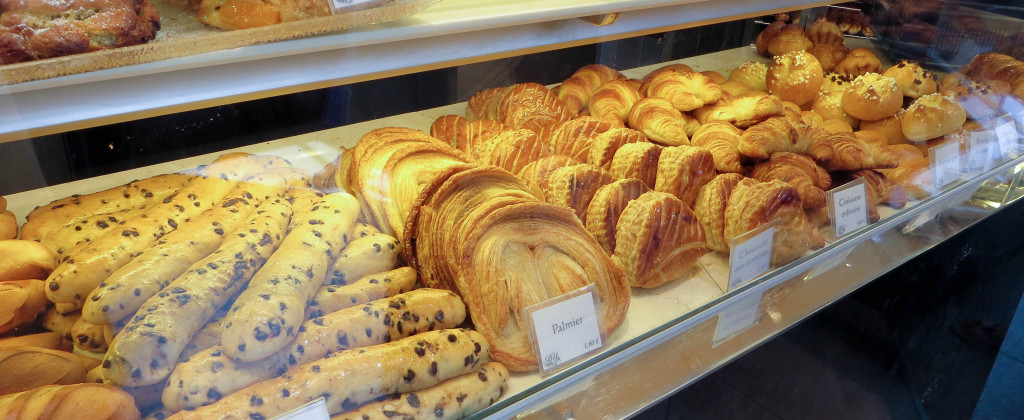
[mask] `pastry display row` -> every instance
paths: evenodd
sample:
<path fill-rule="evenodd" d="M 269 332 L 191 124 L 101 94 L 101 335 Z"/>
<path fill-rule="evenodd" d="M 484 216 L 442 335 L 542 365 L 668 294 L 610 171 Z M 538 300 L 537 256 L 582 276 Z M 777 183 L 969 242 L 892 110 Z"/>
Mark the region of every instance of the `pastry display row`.
<path fill-rule="evenodd" d="M 767 267 L 781 270 L 809 264 L 844 240 L 835 230 L 835 194 L 855 182 L 864 187 L 864 225 L 906 218 L 956 187 L 944 170 L 951 149 L 957 177 L 972 178 L 987 171 L 970 172 L 979 147 L 985 147 L 986 168 L 1012 163 L 1021 156 L 1015 105 L 1024 101 L 1024 62 L 996 53 L 980 54 L 956 72 L 940 75 L 912 61 L 889 63 L 865 42 L 849 45 L 839 25 L 823 19 L 804 28 L 790 20 L 764 30 L 754 46 L 632 70 L 589 64 L 553 86 L 524 82 L 478 91 L 465 103 L 386 118 L 0 198 L 0 413 L 17 418 L 85 417 L 90 418 L 273 418 L 311 407 L 337 418 L 460 418 L 506 406 L 551 383 L 536 346 L 532 309 L 590 287 L 601 349 L 568 367 L 609 359 L 685 318 L 731 300 L 761 283 L 735 280 L 730 273 L 746 238 L 767 226 L 772 229 Z M 781 288 L 760 298 L 769 306 L 791 291 Z"/>

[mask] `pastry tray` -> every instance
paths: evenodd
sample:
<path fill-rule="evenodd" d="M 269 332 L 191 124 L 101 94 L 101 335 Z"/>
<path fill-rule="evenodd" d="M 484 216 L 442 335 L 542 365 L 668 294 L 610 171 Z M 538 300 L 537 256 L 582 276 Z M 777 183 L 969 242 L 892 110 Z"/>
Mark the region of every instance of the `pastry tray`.
<path fill-rule="evenodd" d="M 0 65 L 0 86 L 53 78 L 180 57 L 321 34 L 387 22 L 411 16 L 442 0 L 392 0 L 373 8 L 341 12 L 330 16 L 234 31 L 223 30 L 203 24 L 195 18 L 195 12 L 180 0 L 152 0 L 159 10 L 161 19 L 161 29 L 151 43 L 28 62 Z"/>

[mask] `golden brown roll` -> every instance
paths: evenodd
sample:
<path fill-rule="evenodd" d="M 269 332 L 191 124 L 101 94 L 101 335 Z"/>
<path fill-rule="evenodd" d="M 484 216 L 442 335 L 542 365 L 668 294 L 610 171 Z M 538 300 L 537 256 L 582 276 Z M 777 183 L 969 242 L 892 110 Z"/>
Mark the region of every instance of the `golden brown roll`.
<path fill-rule="evenodd" d="M 629 202 L 622 212 L 617 224 L 615 256 L 623 265 L 631 286 L 646 288 L 656 287 L 672 280 L 682 278 L 695 264 L 698 258 L 706 254 L 704 230 L 690 208 L 672 194 L 650 191 Z"/>
<path fill-rule="evenodd" d="M 679 198 L 687 207 L 691 207 L 701 187 L 715 177 L 714 160 L 711 153 L 701 147 L 687 146 L 665 147 L 660 154 L 654 190 L 671 194 Z"/>
<path fill-rule="evenodd" d="M 702 124 L 694 134 L 692 141 L 693 145 L 706 149 L 712 154 L 716 170 L 720 172 L 735 173 L 741 173 L 743 169 L 741 161 L 742 157 L 738 149 L 740 139 L 742 131 L 731 124 L 723 121 L 716 121 Z"/>
<path fill-rule="evenodd" d="M 859 120 L 849 115 L 842 107 L 842 99 L 851 84 L 852 80 L 849 76 L 830 73 L 823 78 L 823 83 L 818 96 L 811 104 L 811 110 L 819 114 L 824 120 L 837 119 L 842 120 L 852 127 L 856 127 L 859 123 Z"/>
<path fill-rule="evenodd" d="M 853 129 L 850 124 L 845 121 L 841 119 L 829 119 L 827 120 L 823 120 L 821 124 L 821 128 L 831 133 L 846 132 L 852 133 Z"/>
<path fill-rule="evenodd" d="M 829 72 L 833 70 L 837 64 L 845 58 L 849 51 L 847 48 L 841 45 L 819 44 L 808 50 L 808 52 L 817 58 L 824 72 Z"/>
<path fill-rule="evenodd" d="M 629 128 L 614 128 L 596 135 L 590 143 L 590 151 L 586 158 L 586 163 L 605 169 L 609 169 L 615 154 L 624 144 L 648 142 L 648 139 L 639 131 Z"/>
<path fill-rule="evenodd" d="M 881 66 L 881 62 L 872 51 L 864 48 L 855 48 L 849 52 L 843 60 L 836 64 L 832 71 L 837 73 L 858 76 L 869 73 L 878 73 L 882 71 Z"/>
<path fill-rule="evenodd" d="M 804 208 L 809 209 L 816 209 L 826 205 L 825 190 L 831 186 L 831 179 L 827 171 L 807 156 L 794 153 L 780 152 L 772 155 L 771 159 L 758 163 L 751 172 L 751 177 L 764 182 L 772 180 L 779 180 L 793 186 L 799 194 Z"/>
<path fill-rule="evenodd" d="M 543 185 L 542 191 L 546 202 L 558 205 L 572 209 L 580 221 L 585 224 L 587 215 L 587 209 L 591 200 L 598 189 L 614 181 L 610 173 L 598 167 L 587 164 L 578 164 L 554 170 Z"/>
<path fill-rule="evenodd" d="M 810 250 L 824 246 L 824 241 L 817 229 L 812 226 L 807 219 L 799 196 L 793 187 L 781 181 L 774 180 L 753 184 L 740 183 L 734 188 L 726 209 L 724 237 L 730 240 L 776 219 L 780 220 L 774 229 L 772 264 L 778 266 L 798 258 Z"/>
<path fill-rule="evenodd" d="M 733 81 L 742 82 L 754 90 L 767 91 L 766 79 L 767 77 L 767 65 L 760 62 L 747 61 L 742 64 L 731 71 L 728 78 L 729 81 Z"/>
<path fill-rule="evenodd" d="M 616 242 L 616 228 L 620 215 L 629 202 L 651 190 L 641 180 L 634 178 L 627 178 L 614 181 L 599 188 L 588 206 L 585 225 L 587 229 L 597 240 L 608 254 L 612 254 L 615 250 Z"/>
<path fill-rule="evenodd" d="M 912 98 L 917 98 L 937 92 L 937 79 L 934 73 L 923 68 L 917 63 L 909 60 L 903 60 L 884 71 L 883 76 L 890 77 L 894 79 L 904 96 Z"/>
<path fill-rule="evenodd" d="M 829 171 L 851 171 L 865 169 L 887 169 L 896 167 L 898 163 L 898 157 L 886 147 L 887 143 L 883 134 L 872 131 L 861 131 L 857 133 L 834 133 L 828 137 L 835 151 L 833 158 L 823 163 L 824 168 Z M 871 138 L 877 135 L 876 139 Z M 883 144 L 878 144 L 879 140 Z"/>
<path fill-rule="evenodd" d="M 558 88 L 557 93 L 558 98 L 564 102 L 569 114 L 575 116 L 586 107 L 595 91 L 604 84 L 611 81 L 625 78 L 621 73 L 607 66 L 600 64 L 591 64 L 580 68 L 568 79 L 563 82 Z"/>
<path fill-rule="evenodd" d="M 907 139 L 914 141 L 921 141 L 946 135 L 961 128 L 967 117 L 965 110 L 955 99 L 936 93 L 917 98 L 907 109 L 902 122 L 902 130 Z"/>
<path fill-rule="evenodd" d="M 878 120 L 892 115 L 901 109 L 903 96 L 894 79 L 875 73 L 868 73 L 857 77 L 851 83 L 850 87 L 842 97 L 842 104 L 843 110 L 853 117 L 862 120 Z"/>
<path fill-rule="evenodd" d="M 771 40 L 776 37 L 784 26 L 786 26 L 786 22 L 781 20 L 777 20 L 772 22 L 763 30 L 759 33 L 755 40 L 755 47 L 758 52 L 763 55 L 769 55 L 768 47 Z"/>
<path fill-rule="evenodd" d="M 624 79 L 609 81 L 601 86 L 592 94 L 588 107 L 590 115 L 608 123 L 615 127 L 625 127 L 625 122 L 634 104 L 642 98 L 639 91 Z"/>
<path fill-rule="evenodd" d="M 774 95 L 764 95 L 755 93 L 729 98 L 724 98 L 712 105 L 694 110 L 694 114 L 700 123 L 715 121 L 727 121 L 740 128 L 746 128 L 761 122 L 773 116 L 783 115 L 783 105 L 781 99 Z"/>
<path fill-rule="evenodd" d="M 741 183 L 755 184 L 759 182 L 737 173 L 719 174 L 707 184 L 702 187 L 693 207 L 694 213 L 704 228 L 706 239 L 706 246 L 712 250 L 727 253 L 729 252 L 729 243 L 724 233 L 726 208 L 730 197 L 734 188 Z"/>
<path fill-rule="evenodd" d="M 612 160 L 609 171 L 615 179 L 638 178 L 651 188 L 655 187 L 659 166 L 658 161 L 664 148 L 653 143 L 632 143 L 624 145 L 617 150 Z"/>
<path fill-rule="evenodd" d="M 645 92 L 647 97 L 655 97 L 668 100 L 679 111 L 690 111 L 705 105 L 718 101 L 722 94 L 721 88 L 708 77 L 702 74 L 693 72 L 689 73 L 679 73 L 672 71 L 666 71 L 655 76 L 641 87 L 641 93 Z"/>
<path fill-rule="evenodd" d="M 903 120 L 906 113 L 903 109 L 890 116 L 879 120 L 869 121 L 871 120 L 861 121 L 859 126 L 861 130 L 869 130 L 883 133 L 887 138 L 890 145 L 906 144 L 908 141 L 906 137 L 903 133 Z"/>
<path fill-rule="evenodd" d="M 668 146 L 683 145 L 690 145 L 689 138 L 686 131 L 686 120 L 681 112 L 675 109 L 669 101 L 661 98 L 647 97 L 636 102 L 629 113 L 627 121 L 629 127 L 637 130 L 644 134 L 647 138 L 656 143 Z"/>
<path fill-rule="evenodd" d="M 781 28 L 778 34 L 768 42 L 768 54 L 774 57 L 796 51 L 805 51 L 811 48 L 814 44 L 805 34 L 802 26 L 795 24 L 790 24 Z"/>
<path fill-rule="evenodd" d="M 808 38 L 816 45 L 822 45 L 843 46 L 845 39 L 842 31 L 835 23 L 823 20 L 814 23 L 808 28 L 807 33 Z"/>
<path fill-rule="evenodd" d="M 743 155 L 757 159 L 767 159 L 773 154 L 779 152 L 789 152 L 805 154 L 819 161 L 824 161 L 833 157 L 833 149 L 826 139 L 826 132 L 822 129 L 809 126 L 799 120 L 795 120 L 786 116 L 780 116 L 771 118 L 747 129 L 741 136 L 738 149 Z"/>
<path fill-rule="evenodd" d="M 804 51 L 794 51 L 775 57 L 768 66 L 766 81 L 768 92 L 786 101 L 790 101 L 800 105 L 808 103 L 816 97 L 821 86 L 824 73 L 820 64 L 814 56 Z"/>

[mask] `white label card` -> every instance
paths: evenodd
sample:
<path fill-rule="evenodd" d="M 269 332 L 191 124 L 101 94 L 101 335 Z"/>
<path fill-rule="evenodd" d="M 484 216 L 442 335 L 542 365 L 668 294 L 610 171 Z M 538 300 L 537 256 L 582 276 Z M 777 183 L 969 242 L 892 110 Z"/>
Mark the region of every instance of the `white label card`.
<path fill-rule="evenodd" d="M 935 181 L 935 188 L 941 189 L 959 179 L 961 171 L 960 164 L 960 147 L 959 142 L 948 142 L 929 149 L 929 155 L 931 159 L 931 165 Z"/>
<path fill-rule="evenodd" d="M 771 263 L 773 252 L 774 228 L 778 221 L 773 221 L 738 237 L 732 239 L 732 243 L 730 255 L 729 291 L 734 290 L 739 287 L 771 269 Z"/>
<path fill-rule="evenodd" d="M 337 13 L 345 10 L 343 9 L 351 8 L 357 5 L 368 3 L 375 0 L 328 0 L 330 6 L 332 10 L 332 13 Z"/>
<path fill-rule="evenodd" d="M 525 308 L 526 317 L 531 324 L 531 340 L 542 374 L 548 374 L 564 365 L 601 348 L 603 343 L 597 310 L 599 304 L 595 285 L 588 286 L 544 302 Z"/>
<path fill-rule="evenodd" d="M 1012 158 L 1019 146 L 1017 130 L 1012 121 L 1006 121 L 999 124 L 995 129 L 995 135 L 997 139 L 1001 156 L 1003 160 Z"/>
<path fill-rule="evenodd" d="M 864 179 L 857 179 L 840 187 L 827 191 L 827 197 L 828 209 L 835 237 L 839 238 L 856 230 L 868 225 L 868 205 L 866 197 L 866 188 Z"/>
<path fill-rule="evenodd" d="M 965 171 L 970 177 L 988 171 L 991 167 L 993 159 L 994 153 L 995 136 L 993 132 L 987 131 L 975 131 L 969 132 L 968 143 L 968 157 Z"/>
<path fill-rule="evenodd" d="M 274 420 L 330 420 L 330 414 L 327 407 L 325 398 L 321 397 L 301 407 L 289 411 L 274 418 Z"/>
<path fill-rule="evenodd" d="M 758 314 L 762 293 L 754 293 L 748 296 L 743 296 L 733 300 L 722 311 L 719 315 L 716 329 L 714 337 L 713 345 L 717 345 L 726 340 L 755 325 L 758 318 Z"/>

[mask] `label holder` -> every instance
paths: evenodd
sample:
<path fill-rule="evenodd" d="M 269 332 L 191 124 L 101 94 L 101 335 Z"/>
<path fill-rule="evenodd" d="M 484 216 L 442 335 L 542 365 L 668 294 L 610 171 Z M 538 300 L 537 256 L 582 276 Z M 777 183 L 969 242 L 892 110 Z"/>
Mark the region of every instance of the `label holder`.
<path fill-rule="evenodd" d="M 774 268 L 772 262 L 774 258 L 774 232 L 779 223 L 779 219 L 774 219 L 769 222 L 730 240 L 729 272 L 728 283 L 724 285 L 718 284 L 727 293 L 753 280 Z M 750 253 L 756 251 L 755 255 Z M 763 249 L 767 245 L 767 250 Z"/>
<path fill-rule="evenodd" d="M 952 141 L 928 149 L 932 173 L 934 178 L 934 189 L 940 190 L 960 179 L 961 175 L 960 154 L 960 142 Z"/>
<path fill-rule="evenodd" d="M 603 322 L 599 315 L 601 306 L 596 285 L 592 284 L 527 307 L 523 309 L 532 349 L 538 360 L 538 365 L 542 378 L 553 374 L 598 351 L 604 347 L 606 339 L 602 333 Z M 561 333 L 570 333 L 568 337 L 554 335 Z M 580 320 L 577 325 L 572 325 L 576 319 Z M 549 326 L 552 332 L 547 333 Z M 557 331 L 558 326 L 564 327 Z M 544 328 L 543 332 L 537 328 Z M 566 310 L 569 314 L 563 315 Z"/>
<path fill-rule="evenodd" d="M 343 12 L 347 12 L 370 8 L 382 3 L 380 0 L 328 0 L 328 1 L 332 14 L 337 14 Z"/>
<path fill-rule="evenodd" d="M 864 178 L 858 178 L 839 187 L 826 191 L 826 198 L 829 217 L 832 226 L 831 230 L 833 237 L 837 239 L 869 225 L 869 219 L 866 184 Z"/>
<path fill-rule="evenodd" d="M 729 340 L 734 337 L 756 325 L 759 319 L 760 305 L 763 292 L 758 292 L 746 297 L 742 297 L 731 302 L 718 314 L 717 319 L 718 319 L 712 343 L 712 347 L 716 347 L 722 343 Z"/>

